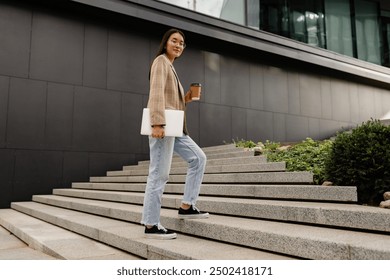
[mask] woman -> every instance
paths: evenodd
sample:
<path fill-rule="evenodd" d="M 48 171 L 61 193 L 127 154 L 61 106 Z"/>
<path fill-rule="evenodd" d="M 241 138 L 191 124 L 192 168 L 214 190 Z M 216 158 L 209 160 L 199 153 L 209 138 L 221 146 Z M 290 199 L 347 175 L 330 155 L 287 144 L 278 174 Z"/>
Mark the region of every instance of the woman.
<path fill-rule="evenodd" d="M 189 137 L 185 123 L 184 121 L 183 133 L 183 137 L 165 137 L 164 130 L 165 120 L 164 109 L 170 109 L 185 110 L 187 103 L 191 102 L 191 92 L 189 91 L 185 94 L 176 72 L 173 66 L 173 62 L 182 54 L 185 47 L 185 37 L 183 33 L 176 29 L 170 29 L 164 35 L 161 42 L 158 53 L 151 66 L 150 75 L 150 91 L 148 105 L 152 128 L 152 133 L 149 137 L 150 159 L 149 173 L 145 193 L 143 213 L 141 223 L 145 225 L 145 235 L 147 238 L 168 239 L 173 239 L 177 237 L 175 233 L 164 228 L 160 223 L 161 198 L 166 184 L 169 178 L 169 175 L 173 153 L 174 151 L 182 157 L 188 164 L 188 168 L 185 185 L 183 200 L 178 214 L 180 219 L 195 218 L 207 218 L 209 214 L 198 210 L 195 206 L 198 197 L 206 163 L 206 157 L 204 153 L 194 141 Z"/>

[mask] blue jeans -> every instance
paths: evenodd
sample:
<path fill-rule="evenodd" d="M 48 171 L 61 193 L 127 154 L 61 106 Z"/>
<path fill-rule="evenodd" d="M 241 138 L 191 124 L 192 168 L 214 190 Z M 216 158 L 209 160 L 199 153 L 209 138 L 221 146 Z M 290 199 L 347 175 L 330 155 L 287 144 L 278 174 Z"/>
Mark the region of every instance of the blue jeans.
<path fill-rule="evenodd" d="M 145 192 L 143 212 L 141 223 L 145 225 L 155 225 L 160 223 L 161 198 L 167 181 L 168 183 L 173 153 L 174 152 L 180 156 L 188 163 L 188 167 L 182 203 L 195 205 L 198 198 L 207 160 L 206 156 L 199 146 L 186 134 L 182 137 L 165 137 L 161 139 L 149 137 L 150 159 L 149 173 Z"/>

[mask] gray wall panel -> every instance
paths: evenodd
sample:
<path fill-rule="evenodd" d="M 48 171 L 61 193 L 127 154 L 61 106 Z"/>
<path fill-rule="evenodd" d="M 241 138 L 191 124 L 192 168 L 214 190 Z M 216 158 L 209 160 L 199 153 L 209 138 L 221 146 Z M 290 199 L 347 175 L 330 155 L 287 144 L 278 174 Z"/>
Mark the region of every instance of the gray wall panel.
<path fill-rule="evenodd" d="M 107 151 L 111 152 L 120 151 L 121 107 L 121 94 L 100 89 L 76 87 L 75 91 L 73 132 L 73 143 L 77 150 L 90 151 Z"/>
<path fill-rule="evenodd" d="M 125 32 L 118 30 L 110 29 L 109 33 L 108 50 L 108 64 L 107 83 L 109 89 L 125 91 L 129 91 L 135 93 L 145 93 L 149 83 L 148 77 L 151 60 L 150 55 L 150 45 L 148 39 L 129 32 Z"/>
<path fill-rule="evenodd" d="M 47 96 L 47 109 L 46 118 L 45 141 L 48 147 L 52 149 L 70 149 L 72 146 L 73 113 L 74 93 L 74 86 L 61 84 L 48 83 Z"/>
<path fill-rule="evenodd" d="M 288 141 L 301 141 L 302 139 L 302 135 L 304 135 L 308 136 L 309 134 L 309 118 L 301 116 L 287 115 L 286 118 L 286 139 L 288 139 Z"/>
<path fill-rule="evenodd" d="M 8 102 L 9 82 L 9 78 L 7 77 L 0 76 L 0 148 L 5 147 L 6 137 L 7 120 L 8 108 Z"/>
<path fill-rule="evenodd" d="M 300 87 L 300 73 L 289 71 L 288 74 L 288 113 L 291 114 L 296 115 L 300 115 L 301 113 L 301 108 Z"/>
<path fill-rule="evenodd" d="M 359 122 L 364 122 L 368 120 L 376 115 L 374 99 L 373 92 L 372 88 L 362 85 L 358 87 L 359 105 Z"/>
<path fill-rule="evenodd" d="M 90 24 L 85 24 L 85 35 L 83 69 L 83 85 L 94 87 L 103 88 L 107 88 L 107 66 L 108 44 L 108 29 L 103 27 Z"/>
<path fill-rule="evenodd" d="M 321 139 L 320 121 L 320 119 L 313 118 L 309 118 L 309 132 L 308 137 L 312 138 L 313 139 Z"/>
<path fill-rule="evenodd" d="M 285 142 L 286 140 L 286 116 L 288 115 L 278 113 L 274 113 L 273 116 L 273 140 L 277 142 Z"/>
<path fill-rule="evenodd" d="M 20 9 L 0 2 L 0 36 L 1 40 L 0 47 L 0 70 L 0 74 L 22 77 L 28 77 L 29 64 L 30 46 L 31 24 L 32 12 L 28 10 Z"/>
<path fill-rule="evenodd" d="M 64 152 L 63 161 L 63 187 L 70 187 L 73 182 L 84 182 L 89 180 L 90 173 L 89 170 L 89 153 L 85 152 Z"/>
<path fill-rule="evenodd" d="M 250 86 L 250 108 L 259 110 L 263 110 L 264 108 L 264 68 L 262 65 L 256 64 L 250 64 L 250 82 L 249 80 Z"/>
<path fill-rule="evenodd" d="M 234 108 L 233 106 L 232 111 L 232 124 L 231 122 L 232 128 L 232 138 L 230 141 L 234 139 L 235 140 L 247 139 L 247 124 L 246 120 L 247 118 L 246 113 L 246 109 L 240 108 Z"/>
<path fill-rule="evenodd" d="M 205 78 L 205 83 L 204 88 L 205 94 L 203 97 L 206 103 L 221 104 L 221 70 L 220 55 L 216 53 L 204 52 Z"/>
<path fill-rule="evenodd" d="M 84 36 L 84 25 L 81 21 L 74 20 L 68 17 L 63 17 L 44 13 L 36 12 L 33 17 L 32 30 L 31 55 L 30 77 L 34 79 L 68 83 L 82 85 Z"/>
<path fill-rule="evenodd" d="M 15 172 L 13 192 L 13 196 L 18 198 L 16 200 L 31 200 L 31 196 L 35 194 L 42 194 L 49 193 L 53 187 L 62 185 L 62 171 L 63 161 L 62 152 L 50 151 L 17 150 L 15 153 Z"/>
<path fill-rule="evenodd" d="M 190 137 L 201 146 L 200 137 L 200 109 L 202 102 L 195 101 L 187 105 L 186 113 L 186 117 L 187 127 Z"/>
<path fill-rule="evenodd" d="M 7 148 L 43 148 L 45 141 L 45 125 L 46 103 L 47 94 L 46 93 L 46 84 L 45 82 L 16 78 L 11 78 L 10 83 L 9 106 L 7 132 Z"/>
<path fill-rule="evenodd" d="M 350 103 L 350 98 L 348 82 L 343 81 L 339 80 L 333 80 L 331 83 L 332 108 L 332 119 L 340 121 L 348 122 L 351 120 Z"/>
<path fill-rule="evenodd" d="M 300 94 L 301 114 L 304 116 L 319 118 L 321 118 L 322 114 L 321 97 L 321 81 L 319 77 L 315 76 L 303 75 L 299 75 L 300 90 Z"/>
<path fill-rule="evenodd" d="M 207 143 L 210 145 L 219 145 L 225 141 L 231 141 L 232 138 L 231 125 L 230 126 L 232 115 L 230 107 L 218 105 L 208 104 L 200 104 L 200 143 Z"/>
<path fill-rule="evenodd" d="M 142 137 L 140 134 L 141 120 L 143 105 L 143 96 L 135 94 L 122 94 L 121 115 L 121 127 L 120 125 L 121 132 L 120 136 L 121 146 L 121 152 L 136 153 L 142 151 Z"/>
<path fill-rule="evenodd" d="M 259 141 L 264 141 L 274 139 L 274 128 L 273 113 L 253 110 L 247 110 L 246 124 L 247 128 L 247 138 L 256 142 Z"/>
<path fill-rule="evenodd" d="M 234 106 L 239 107 L 248 108 L 250 103 L 250 74 L 250 69 L 249 64 L 234 58 L 223 57 L 221 60 L 221 104 L 230 106 Z"/>
<path fill-rule="evenodd" d="M 288 72 L 280 68 L 274 67 L 266 67 L 264 73 L 264 109 L 268 111 L 283 113 L 288 113 L 289 109 L 288 100 Z"/>
<path fill-rule="evenodd" d="M 332 105 L 331 85 L 331 84 L 330 80 L 326 77 L 321 77 L 321 85 L 320 83 L 321 89 L 321 114 L 322 112 L 321 118 L 327 119 L 331 119 L 333 110 Z"/>
<path fill-rule="evenodd" d="M 130 165 L 135 164 L 135 156 L 131 154 L 109 153 L 90 153 L 89 158 L 89 173 L 93 176 L 104 174 L 108 171 L 113 170 L 117 170 L 121 169 L 125 165 Z"/>
<path fill-rule="evenodd" d="M 13 186 L 14 182 L 13 177 L 15 160 L 14 151 L 9 149 L 0 149 L 0 183 L 1 181 L 0 190 L 0 208 L 8 206 L 16 198 L 13 195 Z"/>

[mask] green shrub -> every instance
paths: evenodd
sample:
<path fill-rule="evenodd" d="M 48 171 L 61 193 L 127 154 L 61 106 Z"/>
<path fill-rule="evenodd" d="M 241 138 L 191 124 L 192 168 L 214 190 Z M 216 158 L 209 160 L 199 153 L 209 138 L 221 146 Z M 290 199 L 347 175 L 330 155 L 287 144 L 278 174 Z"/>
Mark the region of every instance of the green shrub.
<path fill-rule="evenodd" d="M 268 161 L 273 162 L 278 162 L 282 161 L 286 162 L 286 169 L 289 171 L 309 171 L 313 173 L 313 180 L 315 184 L 322 184 L 325 179 L 325 160 L 329 153 L 333 142 L 329 140 L 320 141 L 316 141 L 308 137 L 307 139 L 286 149 L 282 150 L 275 148 L 269 144 L 264 145 L 266 148 L 264 152 L 267 156 Z M 267 145 L 273 147 L 273 149 L 267 149 Z"/>
<path fill-rule="evenodd" d="M 257 146 L 257 144 L 250 140 L 246 140 L 242 139 L 240 140 L 236 140 L 238 141 L 233 140 L 233 143 L 237 146 L 235 147 L 246 148 L 253 148 Z"/>
<path fill-rule="evenodd" d="M 337 185 L 346 185 L 356 186 L 358 190 L 358 199 L 360 203 L 374 205 L 381 201 L 383 193 L 390 190 L 390 127 L 386 127 L 377 120 L 371 120 L 357 127 L 350 132 L 344 132 L 337 135 L 325 165 L 326 177 Z"/>

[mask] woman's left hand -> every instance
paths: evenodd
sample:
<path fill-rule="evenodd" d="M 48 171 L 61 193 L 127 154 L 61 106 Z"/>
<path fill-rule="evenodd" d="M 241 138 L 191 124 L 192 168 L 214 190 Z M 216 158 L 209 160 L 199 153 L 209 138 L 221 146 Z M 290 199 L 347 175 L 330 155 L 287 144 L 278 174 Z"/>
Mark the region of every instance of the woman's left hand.
<path fill-rule="evenodd" d="M 191 91 L 188 91 L 185 96 L 185 103 L 189 103 L 193 101 L 191 97 Z"/>

